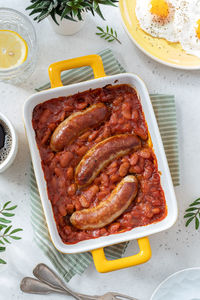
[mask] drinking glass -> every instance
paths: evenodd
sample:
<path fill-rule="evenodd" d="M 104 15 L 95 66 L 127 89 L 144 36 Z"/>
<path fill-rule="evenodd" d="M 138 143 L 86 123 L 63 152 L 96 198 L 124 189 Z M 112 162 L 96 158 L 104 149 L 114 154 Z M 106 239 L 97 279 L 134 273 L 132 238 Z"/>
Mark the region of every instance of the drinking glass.
<path fill-rule="evenodd" d="M 8 69 L 0 69 L 0 81 L 6 82 L 8 83 L 19 84 L 23 82 L 29 78 L 35 68 L 37 57 L 37 41 L 36 32 L 34 27 L 29 19 L 23 14 L 13 9 L 7 8 L 0 8 L 0 30 L 9 30 L 17 32 L 27 43 L 28 47 L 28 55 L 26 60 L 19 66 Z"/>

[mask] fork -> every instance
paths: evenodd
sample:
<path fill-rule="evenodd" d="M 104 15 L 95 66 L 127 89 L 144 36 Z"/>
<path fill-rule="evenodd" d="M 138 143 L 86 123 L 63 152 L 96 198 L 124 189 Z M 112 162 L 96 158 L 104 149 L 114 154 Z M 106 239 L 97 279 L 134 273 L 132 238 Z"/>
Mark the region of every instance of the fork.
<path fill-rule="evenodd" d="M 53 293 L 57 292 L 58 293 L 70 295 L 74 297 L 75 299 L 80 300 L 118 300 L 123 299 L 134 300 L 138 300 L 135 298 L 118 293 L 113 292 L 109 292 L 101 296 L 91 296 L 78 293 L 75 292 L 68 288 L 64 283 L 49 267 L 44 264 L 40 264 L 36 266 L 37 267 L 33 270 L 33 274 L 37 279 L 29 277 L 25 277 L 22 281 L 20 285 L 21 290 L 24 292 L 34 294 L 46 294 Z"/>

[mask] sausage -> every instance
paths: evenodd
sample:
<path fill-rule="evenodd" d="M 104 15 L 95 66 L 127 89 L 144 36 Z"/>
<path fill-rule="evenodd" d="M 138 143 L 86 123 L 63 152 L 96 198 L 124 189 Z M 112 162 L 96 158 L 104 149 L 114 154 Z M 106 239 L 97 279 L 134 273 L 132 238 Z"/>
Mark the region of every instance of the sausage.
<path fill-rule="evenodd" d="M 138 188 L 138 182 L 136 177 L 129 175 L 122 179 L 121 181 L 106 200 L 101 201 L 100 204 L 95 207 L 90 208 L 79 211 L 74 212 L 70 218 L 70 222 L 77 228 L 82 230 L 86 230 L 95 229 L 101 228 L 111 223 L 123 213 L 129 206 L 137 194 Z"/>
<path fill-rule="evenodd" d="M 101 123 L 106 119 L 108 115 L 108 111 L 106 106 L 102 103 L 98 103 L 94 105 L 93 105 L 81 112 L 78 112 L 71 114 L 71 116 L 66 119 L 58 125 L 58 126 L 54 131 L 51 138 L 50 145 L 51 149 L 56 152 L 61 151 L 63 150 L 65 146 L 72 142 L 76 137 L 80 135 L 84 132 L 89 128 L 93 128 Z"/>
<path fill-rule="evenodd" d="M 104 167 L 105 167 L 113 160 L 117 158 L 125 155 L 132 151 L 136 151 L 137 149 L 141 147 L 141 140 L 136 136 L 132 134 L 123 134 L 110 137 L 97 144 L 88 151 L 82 159 L 76 169 L 75 178 L 76 182 L 80 187 L 88 185 L 91 183 Z"/>

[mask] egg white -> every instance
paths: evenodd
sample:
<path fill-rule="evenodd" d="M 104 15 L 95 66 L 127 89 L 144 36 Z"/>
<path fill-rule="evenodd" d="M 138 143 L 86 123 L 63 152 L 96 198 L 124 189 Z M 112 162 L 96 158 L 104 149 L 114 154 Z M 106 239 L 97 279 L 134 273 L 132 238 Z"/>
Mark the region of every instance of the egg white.
<path fill-rule="evenodd" d="M 196 30 L 197 26 L 197 22 L 200 18 L 200 0 L 179 0 L 174 21 L 174 24 L 176 28 L 178 39 L 183 49 L 189 54 L 196 55 L 194 56 L 200 57 L 200 40 L 197 35 Z"/>
<path fill-rule="evenodd" d="M 149 34 L 154 37 L 167 39 L 165 40 L 172 42 L 178 42 L 177 32 L 175 27 L 174 24 L 174 19 L 176 8 L 175 10 L 176 6 L 177 0 L 167 0 L 167 2 L 170 6 L 170 12 L 169 17 L 167 22 L 158 22 L 156 19 L 155 15 L 154 15 L 150 12 L 151 8 L 151 0 L 137 0 L 136 3 L 136 8 L 135 10 L 137 19 L 138 19 L 140 26 L 143 30 Z"/>

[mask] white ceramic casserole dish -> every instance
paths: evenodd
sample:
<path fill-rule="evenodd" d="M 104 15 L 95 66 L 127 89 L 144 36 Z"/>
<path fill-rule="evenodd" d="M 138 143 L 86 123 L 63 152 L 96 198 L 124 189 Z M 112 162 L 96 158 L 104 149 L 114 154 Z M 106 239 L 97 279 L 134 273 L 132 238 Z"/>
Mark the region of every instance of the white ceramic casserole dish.
<path fill-rule="evenodd" d="M 49 73 L 52 89 L 37 93 L 29 97 L 25 103 L 24 108 L 24 120 L 36 178 L 44 212 L 52 241 L 55 247 L 62 253 L 78 253 L 91 251 L 93 256 L 96 268 L 100 272 L 106 272 L 143 263 L 150 259 L 151 255 L 151 250 L 147 236 L 153 234 L 160 232 L 169 228 L 174 224 L 177 218 L 177 204 L 171 177 L 167 161 L 155 116 L 147 89 L 143 81 L 137 76 L 130 73 L 126 73 L 110 76 L 105 75 L 101 58 L 96 55 L 92 55 L 52 64 L 49 69 Z M 166 217 L 162 221 L 145 226 L 135 228 L 129 231 L 123 233 L 111 235 L 90 240 L 82 241 L 76 244 L 69 245 L 62 242 L 57 230 L 53 214 L 51 203 L 48 198 L 47 187 L 43 171 L 41 165 L 41 160 L 35 137 L 35 133 L 32 126 L 32 114 L 35 106 L 53 98 L 71 95 L 91 89 L 100 88 L 109 84 L 113 85 L 124 84 L 128 84 L 137 90 L 142 106 L 148 126 L 149 131 L 158 163 L 158 168 L 161 172 L 161 182 L 165 195 L 167 208 L 168 212 Z M 140 249 L 139 253 L 133 256 L 111 261 L 107 261 L 104 254 L 103 247 L 128 241 L 138 239 Z M 84 66 L 90 66 L 93 68 L 95 79 L 67 86 L 63 86 L 60 77 L 60 73 L 64 70 Z"/>

